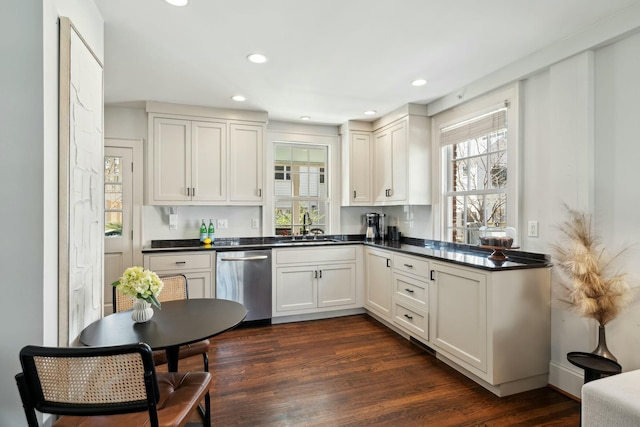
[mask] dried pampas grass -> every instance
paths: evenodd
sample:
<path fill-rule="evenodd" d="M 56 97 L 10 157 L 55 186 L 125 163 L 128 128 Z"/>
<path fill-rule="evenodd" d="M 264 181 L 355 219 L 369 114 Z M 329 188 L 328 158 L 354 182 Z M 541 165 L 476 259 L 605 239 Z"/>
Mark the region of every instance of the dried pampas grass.
<path fill-rule="evenodd" d="M 584 213 L 565 206 L 570 218 L 562 223 L 561 230 L 566 238 L 565 244 L 554 245 L 554 254 L 562 271 L 566 274 L 568 279 L 564 284 L 568 291 L 567 301 L 579 315 L 597 320 L 601 326 L 604 326 L 618 315 L 628 303 L 630 295 L 630 288 L 626 280 L 626 275 L 618 272 L 608 275 L 611 268 L 611 264 L 624 250 L 613 256 L 608 256 L 600 245 L 599 239 L 592 234 L 590 216 Z"/>

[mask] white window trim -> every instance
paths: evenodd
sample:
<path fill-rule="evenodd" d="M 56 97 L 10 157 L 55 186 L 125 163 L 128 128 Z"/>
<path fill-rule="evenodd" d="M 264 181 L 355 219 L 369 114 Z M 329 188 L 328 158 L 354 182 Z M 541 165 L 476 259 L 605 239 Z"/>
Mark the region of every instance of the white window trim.
<path fill-rule="evenodd" d="M 326 234 L 340 234 L 340 208 L 341 204 L 340 189 L 340 137 L 337 133 L 333 135 L 309 132 L 307 127 L 303 129 L 296 125 L 292 125 L 292 131 L 281 130 L 280 128 L 288 125 L 284 123 L 277 123 L 279 129 L 267 130 L 268 139 L 265 156 L 267 168 L 271 172 L 266 174 L 265 193 L 265 201 L 263 212 L 263 236 L 275 236 L 274 199 L 274 185 L 275 178 L 273 173 L 274 163 L 274 144 L 283 142 L 304 145 L 322 145 L 327 146 L 328 152 L 327 156 L 328 162 L 327 166 L 329 183 L 328 194 L 330 218 L 326 225 Z"/>
<path fill-rule="evenodd" d="M 518 234 L 517 241 L 522 241 L 521 236 L 520 200 L 519 196 L 522 187 L 520 166 L 522 163 L 520 157 L 521 133 L 519 125 L 521 121 L 520 114 L 520 83 L 516 83 L 440 113 L 433 117 L 432 127 L 433 191 L 434 197 L 432 202 L 433 222 L 433 235 L 435 240 L 441 240 L 446 234 L 445 212 L 446 206 L 444 199 L 446 182 L 444 175 L 446 168 L 446 161 L 442 154 L 442 148 L 439 141 L 440 129 L 444 128 L 492 110 L 498 105 L 503 105 L 506 101 L 509 107 L 507 117 L 508 130 L 507 141 L 507 166 L 509 173 L 509 183 L 507 191 L 507 225 L 516 228 Z"/>

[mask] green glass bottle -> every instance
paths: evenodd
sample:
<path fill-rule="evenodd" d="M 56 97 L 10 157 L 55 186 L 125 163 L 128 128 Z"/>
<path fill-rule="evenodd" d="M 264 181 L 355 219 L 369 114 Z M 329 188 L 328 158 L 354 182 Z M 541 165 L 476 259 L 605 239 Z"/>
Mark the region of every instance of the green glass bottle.
<path fill-rule="evenodd" d="M 212 243 L 214 242 L 215 238 L 215 231 L 213 223 L 211 219 L 210 220 L 208 230 L 208 236 L 210 240 L 211 238 Z"/>
<path fill-rule="evenodd" d="M 202 223 L 200 229 L 200 242 L 204 242 L 204 241 L 208 236 L 208 232 L 207 227 L 205 223 L 205 221 L 203 218 Z"/>

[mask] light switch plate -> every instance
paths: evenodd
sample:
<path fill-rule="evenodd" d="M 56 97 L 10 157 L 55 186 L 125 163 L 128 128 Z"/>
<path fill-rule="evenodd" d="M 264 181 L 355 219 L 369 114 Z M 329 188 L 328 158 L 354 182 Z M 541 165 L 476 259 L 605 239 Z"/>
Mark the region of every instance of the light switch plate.
<path fill-rule="evenodd" d="M 176 214 L 170 214 L 169 217 L 169 225 L 170 230 L 177 230 L 178 226 L 178 215 Z"/>
<path fill-rule="evenodd" d="M 252 218 L 251 221 L 251 225 L 252 229 L 257 229 L 259 226 L 259 220 L 256 218 Z"/>
<path fill-rule="evenodd" d="M 220 229 L 227 229 L 228 227 L 228 220 L 226 219 L 218 219 L 217 222 L 217 228 Z"/>

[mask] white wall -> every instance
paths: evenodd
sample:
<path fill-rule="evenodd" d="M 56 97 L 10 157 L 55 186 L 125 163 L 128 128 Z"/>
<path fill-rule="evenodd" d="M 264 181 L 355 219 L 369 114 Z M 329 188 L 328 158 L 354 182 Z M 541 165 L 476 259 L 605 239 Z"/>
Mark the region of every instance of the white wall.
<path fill-rule="evenodd" d="M 58 95 L 58 16 L 69 16 L 99 57 L 103 58 L 103 20 L 92 1 L 80 0 L 15 0 L 2 3 L 4 21 L 0 33 L 4 64 L 12 65 L 0 67 L 0 140 L 3 152 L 0 168 L 0 179 L 6 184 L 0 187 L 0 222 L 5 225 L 0 246 L 0 269 L 3 273 L 3 297 L 0 303 L 0 311 L 4 325 L 0 333 L 0 425 L 22 425 L 26 424 L 13 376 L 19 371 L 18 352 L 25 344 L 40 344 L 53 345 L 57 344 L 57 264 L 58 260 L 57 209 Z"/>
<path fill-rule="evenodd" d="M 216 238 L 245 237 L 257 237 L 262 236 L 262 224 L 256 229 L 251 228 L 252 219 L 258 219 L 260 224 L 262 216 L 262 208 L 257 206 L 185 206 L 173 207 L 178 215 L 178 230 L 169 230 L 169 219 L 170 207 L 158 206 L 143 206 L 143 247 L 149 245 L 151 240 L 180 239 L 199 239 L 199 230 L 203 218 L 208 226 L 210 218 L 214 221 Z M 227 219 L 228 229 L 219 229 L 216 224 L 218 219 Z"/>
<path fill-rule="evenodd" d="M 625 371 L 640 369 L 640 305 L 637 291 L 640 287 L 640 216 L 640 198 L 638 164 L 640 157 L 640 135 L 638 131 L 640 116 L 640 86 L 637 79 L 640 74 L 640 33 L 596 51 L 595 62 L 595 186 L 595 223 L 605 245 L 613 251 L 633 245 L 619 260 L 621 271 L 627 272 L 630 283 L 636 286 L 635 301 L 626 312 L 607 326 L 607 340 L 609 348 L 618 359 Z"/>
<path fill-rule="evenodd" d="M 18 354 L 20 348 L 29 343 L 40 344 L 44 342 L 43 308 L 44 304 L 43 280 L 44 272 L 44 253 L 42 227 L 45 222 L 44 205 L 44 148 L 43 73 L 43 17 L 42 2 L 16 0 L 2 6 L 4 16 L 8 17 L 0 28 L 0 40 L 3 62 L 0 73 L 0 145 L 2 149 L 0 164 L 0 180 L 4 183 L 0 188 L 0 223 L 4 224 L 3 236 L 0 242 L 0 270 L 3 274 L 2 281 L 3 297 L 0 301 L 0 311 L 3 322 L 0 335 L 0 425 L 26 425 L 13 376 L 19 371 Z M 20 39 L 20 45 L 13 42 Z"/>

